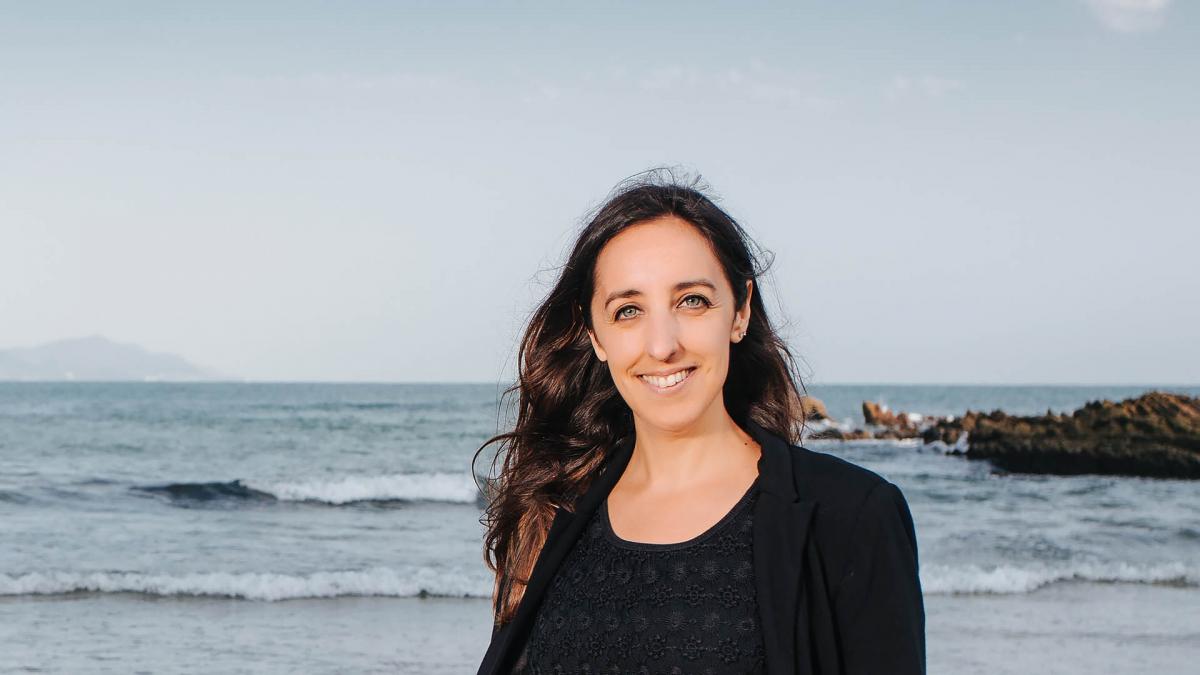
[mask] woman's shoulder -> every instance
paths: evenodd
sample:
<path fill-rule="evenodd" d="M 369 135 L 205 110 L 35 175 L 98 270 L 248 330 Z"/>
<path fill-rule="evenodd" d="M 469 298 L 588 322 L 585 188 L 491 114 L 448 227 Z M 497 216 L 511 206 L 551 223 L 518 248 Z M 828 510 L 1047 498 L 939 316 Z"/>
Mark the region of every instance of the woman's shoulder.
<path fill-rule="evenodd" d="M 798 490 L 802 498 L 815 499 L 818 503 L 830 506 L 841 506 L 858 504 L 865 500 L 870 494 L 888 481 L 878 473 L 838 456 L 808 448 L 801 445 L 790 445 L 793 456 L 793 467 Z"/>
<path fill-rule="evenodd" d="M 900 488 L 876 472 L 838 456 L 797 445 L 791 445 L 796 483 L 801 499 L 809 499 L 815 502 L 815 533 L 825 544 L 840 548 L 849 545 L 857 530 L 863 529 L 864 521 L 886 521 L 895 512 L 908 513 L 907 502 Z"/>

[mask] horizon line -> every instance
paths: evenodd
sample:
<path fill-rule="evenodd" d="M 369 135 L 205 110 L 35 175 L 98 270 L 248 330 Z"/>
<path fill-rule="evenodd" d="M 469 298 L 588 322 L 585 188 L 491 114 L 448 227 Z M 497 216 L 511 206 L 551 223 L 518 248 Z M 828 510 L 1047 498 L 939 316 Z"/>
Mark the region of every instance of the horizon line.
<path fill-rule="evenodd" d="M 230 379 L 218 378 L 214 379 L 44 379 L 0 379 L 0 384 L 314 384 L 337 385 L 499 385 L 502 381 L 466 380 L 384 380 L 256 379 L 242 378 Z M 816 383 L 805 383 L 804 387 L 852 386 L 947 387 L 1173 387 L 1200 388 L 1200 383 L 1168 382 L 980 382 L 897 382 L 875 381 L 832 381 Z"/>

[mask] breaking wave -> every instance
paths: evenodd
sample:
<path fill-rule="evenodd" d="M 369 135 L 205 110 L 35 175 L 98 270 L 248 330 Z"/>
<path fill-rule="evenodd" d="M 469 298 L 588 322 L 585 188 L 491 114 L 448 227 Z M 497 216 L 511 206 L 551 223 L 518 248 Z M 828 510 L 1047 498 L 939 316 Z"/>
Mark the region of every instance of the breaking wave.
<path fill-rule="evenodd" d="M 211 572 L 180 574 L 153 574 L 134 572 L 37 572 L 20 575 L 0 574 L 0 596 L 25 595 L 55 595 L 88 592 L 111 593 L 136 593 L 158 596 L 212 596 L 271 601 L 306 598 L 326 598 L 351 596 L 414 597 L 488 597 L 489 588 L 484 580 L 470 580 L 449 571 L 422 567 L 405 573 L 385 566 L 360 570 L 324 571 L 303 575 L 271 573 L 241 573 Z"/>
<path fill-rule="evenodd" d="M 1028 593 L 1053 583 L 1071 581 L 1080 581 L 1104 583 L 1131 583 L 1193 587 L 1200 586 L 1200 571 L 1182 562 L 1173 562 L 1150 564 L 1080 562 L 1059 566 L 1010 566 L 946 565 L 922 564 L 920 574 L 924 594 L 1017 594 Z"/>
<path fill-rule="evenodd" d="M 281 501 L 314 502 L 337 505 L 365 502 L 438 502 L 470 504 L 478 502 L 478 489 L 469 474 L 434 473 L 416 473 L 373 476 L 350 476 L 329 480 L 281 481 L 236 480 L 227 482 L 191 482 L 133 487 L 136 491 L 159 495 L 178 502 L 209 502 L 222 500 L 245 501 Z"/>

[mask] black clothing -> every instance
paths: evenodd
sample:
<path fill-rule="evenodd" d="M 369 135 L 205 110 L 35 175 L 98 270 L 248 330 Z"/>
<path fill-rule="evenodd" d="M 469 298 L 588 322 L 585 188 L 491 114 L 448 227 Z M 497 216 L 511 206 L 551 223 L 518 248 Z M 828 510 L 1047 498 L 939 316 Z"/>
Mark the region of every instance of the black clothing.
<path fill-rule="evenodd" d="M 768 675 L 810 675 L 925 674 L 925 618 L 918 569 L 917 537 L 907 502 L 898 488 L 875 473 L 837 457 L 790 444 L 750 421 L 745 428 L 763 448 L 758 465 L 760 490 L 753 505 L 752 554 L 755 590 Z M 494 627 L 492 638 L 478 671 L 479 675 L 508 674 L 527 643 L 536 613 L 557 570 L 628 464 L 634 438 L 626 436 L 611 451 L 586 491 L 574 503 L 574 510 L 558 508 L 512 621 Z"/>
<path fill-rule="evenodd" d="M 716 524 L 687 541 L 663 544 L 625 541 L 612 530 L 605 501 L 592 517 L 555 576 L 535 619 L 523 661 L 519 659 L 514 674 L 547 675 L 555 673 L 668 673 L 674 664 L 684 664 L 686 672 L 757 675 L 764 673 L 765 652 L 758 624 L 752 564 L 752 508 L 758 485 L 757 478 L 735 505 Z"/>

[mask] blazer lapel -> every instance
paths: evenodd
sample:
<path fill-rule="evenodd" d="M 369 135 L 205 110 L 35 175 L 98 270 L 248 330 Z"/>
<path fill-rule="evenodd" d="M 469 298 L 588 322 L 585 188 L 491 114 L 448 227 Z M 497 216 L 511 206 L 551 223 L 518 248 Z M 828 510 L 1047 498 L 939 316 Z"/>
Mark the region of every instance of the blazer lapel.
<path fill-rule="evenodd" d="M 748 430 L 762 448 L 758 465 L 760 477 L 760 493 L 754 508 L 752 548 L 757 601 L 766 657 L 766 671 L 768 675 L 791 675 L 809 659 L 797 659 L 797 622 L 805 618 L 797 615 L 802 588 L 801 579 L 809 526 L 815 507 L 813 499 L 800 499 L 793 476 L 793 453 L 786 442 L 753 422 L 748 422 Z"/>
<path fill-rule="evenodd" d="M 618 442 L 598 476 L 593 480 L 587 491 L 576 500 L 574 513 L 558 506 L 541 552 L 531 572 L 529 581 L 513 619 L 500 630 L 486 653 L 478 673 L 484 675 L 506 673 L 510 671 L 526 641 L 538 608 L 548 586 L 560 565 L 580 535 L 587 522 L 618 481 L 631 458 L 634 438 L 632 433 Z"/>

